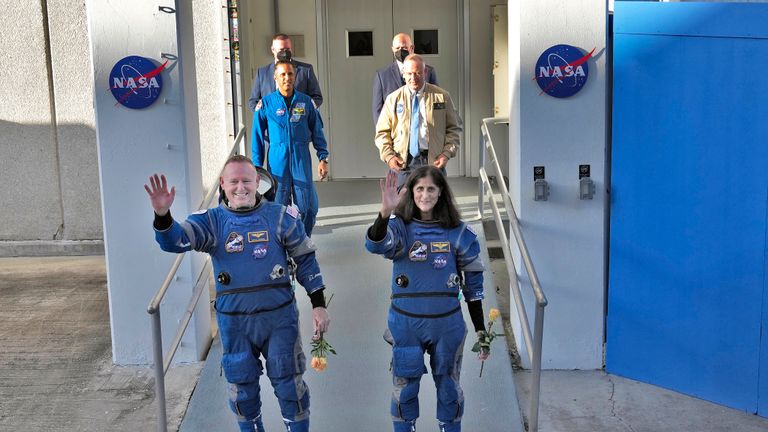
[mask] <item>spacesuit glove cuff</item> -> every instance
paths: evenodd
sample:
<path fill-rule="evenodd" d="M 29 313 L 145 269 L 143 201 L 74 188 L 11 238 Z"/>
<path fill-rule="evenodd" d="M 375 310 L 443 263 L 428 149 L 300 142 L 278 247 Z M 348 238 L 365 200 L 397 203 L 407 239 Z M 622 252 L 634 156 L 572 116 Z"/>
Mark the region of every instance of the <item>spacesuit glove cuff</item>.
<path fill-rule="evenodd" d="M 160 216 L 156 213 L 154 213 L 153 227 L 158 231 L 164 231 L 168 229 L 172 226 L 173 222 L 173 218 L 169 209 L 166 215 Z"/>
<path fill-rule="evenodd" d="M 326 301 L 324 295 L 324 288 L 321 288 L 309 294 L 310 299 L 313 309 L 317 307 L 321 307 L 326 308 Z"/>

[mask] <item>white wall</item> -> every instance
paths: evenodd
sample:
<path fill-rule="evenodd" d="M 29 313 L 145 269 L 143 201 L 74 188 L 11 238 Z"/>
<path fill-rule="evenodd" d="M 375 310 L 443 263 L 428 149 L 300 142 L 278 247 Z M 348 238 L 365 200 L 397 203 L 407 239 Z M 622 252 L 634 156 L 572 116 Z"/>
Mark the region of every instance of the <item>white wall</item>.
<path fill-rule="evenodd" d="M 152 357 L 151 332 L 146 307 L 165 277 L 175 256 L 160 251 L 153 238 L 151 205 L 142 186 L 153 172 L 165 173 L 177 192 L 172 212 L 180 219 L 196 208 L 202 197 L 199 138 L 194 120 L 199 116 L 194 84 L 199 78 L 195 70 L 192 4 L 173 14 L 158 11 L 158 3 L 150 0 L 140 0 L 128 3 L 115 1 L 89 0 L 87 6 L 93 64 L 94 88 L 98 146 L 113 353 L 113 360 L 119 364 L 149 364 Z M 108 76 L 115 62 L 128 55 L 137 55 L 159 60 L 162 52 L 178 57 L 163 74 L 164 86 L 160 99 L 153 105 L 141 110 L 132 110 L 116 104 L 108 88 Z M 185 259 L 161 308 L 166 347 L 190 297 L 193 285 L 200 273 L 200 256 Z M 176 357 L 177 361 L 199 360 L 205 347 L 203 343 L 210 335 L 207 289 L 201 300 L 200 312 Z M 181 29 L 183 37 L 177 39 L 177 28 Z"/>
<path fill-rule="evenodd" d="M 92 93 L 82 89 L 91 89 L 92 80 L 89 70 L 90 55 L 83 3 L 54 0 L 43 2 L 17 2 L 2 0 L 0 6 L 3 11 L 4 24 L 0 29 L 0 37 L 3 41 L 0 51 L 4 67 L 0 69 L 0 122 L 0 168 L 6 181 L 1 196 L 4 204 L 0 210 L 0 217 L 4 222 L 0 228 L 0 254 L 11 254 L 14 241 L 29 240 L 47 241 L 101 239 L 101 225 Z M 46 24 L 50 35 L 50 45 L 46 37 Z"/>
<path fill-rule="evenodd" d="M 597 369 L 602 367 L 603 338 L 605 209 L 607 204 L 605 171 L 606 119 L 605 85 L 606 81 L 606 2 L 602 0 L 573 0 L 568 2 L 542 0 L 537 2 L 517 2 L 509 7 L 510 33 L 514 32 L 513 22 L 520 21 L 519 35 L 510 36 L 510 85 L 512 93 L 510 136 L 510 182 L 515 189 L 512 193 L 539 278 L 549 301 L 546 314 L 542 367 L 552 369 Z M 533 78 L 535 62 L 543 51 L 556 44 L 574 45 L 588 53 L 594 47 L 596 55 L 589 63 L 589 79 L 582 91 L 567 99 L 557 99 L 542 93 Z M 579 164 L 590 164 L 597 191 L 594 200 L 578 200 L 578 168 Z M 551 192 L 548 201 L 533 201 L 533 166 L 544 165 Z M 527 276 L 521 275 L 531 321 L 534 309 Z"/>

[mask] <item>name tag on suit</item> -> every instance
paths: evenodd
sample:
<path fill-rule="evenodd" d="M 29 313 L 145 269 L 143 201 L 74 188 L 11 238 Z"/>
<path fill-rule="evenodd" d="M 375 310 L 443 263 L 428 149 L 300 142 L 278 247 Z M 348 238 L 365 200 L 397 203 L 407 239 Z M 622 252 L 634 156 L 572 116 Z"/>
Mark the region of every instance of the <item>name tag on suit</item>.
<path fill-rule="evenodd" d="M 433 105 L 433 110 L 444 109 L 445 109 L 445 103 L 443 102 L 435 102 Z"/>

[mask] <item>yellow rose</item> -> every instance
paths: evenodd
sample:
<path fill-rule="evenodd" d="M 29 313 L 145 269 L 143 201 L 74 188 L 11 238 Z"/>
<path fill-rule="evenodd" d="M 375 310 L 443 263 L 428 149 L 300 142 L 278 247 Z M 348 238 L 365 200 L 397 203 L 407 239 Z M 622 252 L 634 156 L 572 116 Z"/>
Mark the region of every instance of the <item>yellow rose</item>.
<path fill-rule="evenodd" d="M 494 321 L 500 316 L 500 312 L 499 310 L 495 308 L 491 308 L 489 312 L 489 319 L 490 321 Z"/>
<path fill-rule="evenodd" d="M 327 359 L 324 357 L 313 357 L 311 361 L 311 367 L 316 370 L 316 371 L 321 372 L 327 367 Z"/>

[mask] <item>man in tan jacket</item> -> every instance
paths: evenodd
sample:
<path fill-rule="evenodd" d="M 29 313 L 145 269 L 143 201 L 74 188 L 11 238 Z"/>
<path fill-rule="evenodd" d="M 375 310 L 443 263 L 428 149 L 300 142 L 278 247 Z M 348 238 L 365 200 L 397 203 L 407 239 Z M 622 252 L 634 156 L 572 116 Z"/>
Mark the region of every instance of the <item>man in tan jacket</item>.
<path fill-rule="evenodd" d="M 376 126 L 375 144 L 379 150 L 381 160 L 387 163 L 390 169 L 398 172 L 398 185 L 402 185 L 410 171 L 419 166 L 431 164 L 445 171 L 448 160 L 455 155 L 460 143 L 461 121 L 448 92 L 437 86 L 425 82 L 425 63 L 419 55 L 413 54 L 405 58 L 403 73 L 406 85 L 388 95 Z"/>

